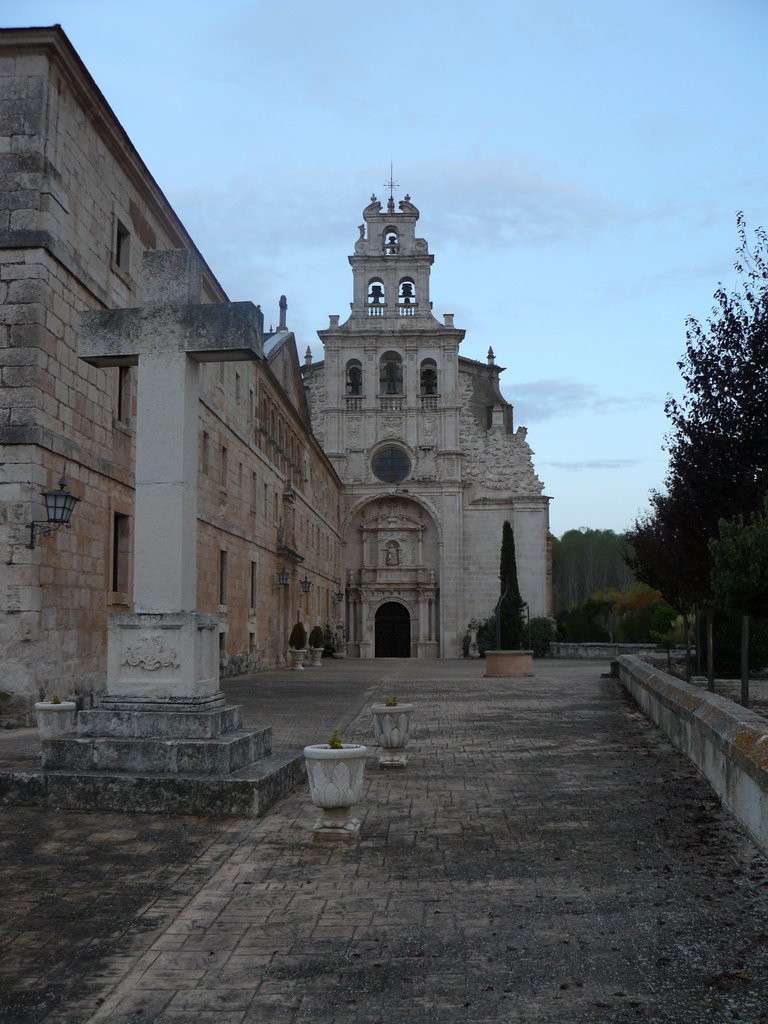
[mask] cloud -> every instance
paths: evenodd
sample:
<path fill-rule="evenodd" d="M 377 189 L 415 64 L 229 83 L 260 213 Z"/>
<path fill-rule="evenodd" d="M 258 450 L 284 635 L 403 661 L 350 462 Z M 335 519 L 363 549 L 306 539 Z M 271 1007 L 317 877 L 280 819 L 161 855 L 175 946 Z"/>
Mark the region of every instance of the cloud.
<path fill-rule="evenodd" d="M 602 393 L 597 386 L 567 378 L 556 378 L 517 383 L 512 387 L 502 388 L 502 394 L 514 405 L 516 421 L 526 424 L 564 417 L 570 417 L 582 412 L 605 415 L 651 406 L 663 406 L 664 397 L 650 393 L 609 395 Z"/>
<path fill-rule="evenodd" d="M 547 466 L 567 472 L 582 472 L 588 470 L 621 470 L 634 468 L 648 460 L 636 458 L 638 459 L 599 459 L 579 461 L 543 461 L 537 462 L 537 467 Z"/>

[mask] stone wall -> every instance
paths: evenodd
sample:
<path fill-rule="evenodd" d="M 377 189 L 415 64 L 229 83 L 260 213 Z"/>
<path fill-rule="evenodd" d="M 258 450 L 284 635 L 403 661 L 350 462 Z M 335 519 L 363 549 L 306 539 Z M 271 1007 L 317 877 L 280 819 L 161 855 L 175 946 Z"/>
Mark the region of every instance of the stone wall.
<path fill-rule="evenodd" d="M 668 675 L 633 656 L 623 656 L 619 660 L 621 682 L 642 709 L 706 777 L 726 807 L 735 815 L 763 851 L 768 852 L 768 720 L 722 697 Z"/>
<path fill-rule="evenodd" d="M 604 659 L 613 660 L 624 654 L 629 654 L 641 657 L 658 651 L 657 645 L 653 644 L 588 643 L 553 642 L 550 646 L 547 656 L 554 658 Z"/>

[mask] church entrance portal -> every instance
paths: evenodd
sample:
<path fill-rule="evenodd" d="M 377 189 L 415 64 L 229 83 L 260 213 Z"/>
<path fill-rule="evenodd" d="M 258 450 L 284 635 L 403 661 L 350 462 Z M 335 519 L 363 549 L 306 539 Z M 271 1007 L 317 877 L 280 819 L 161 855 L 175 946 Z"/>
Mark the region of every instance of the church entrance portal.
<path fill-rule="evenodd" d="M 411 653 L 411 624 L 409 611 L 401 604 L 396 602 L 387 602 L 377 610 L 375 618 L 375 658 L 409 658 Z"/>

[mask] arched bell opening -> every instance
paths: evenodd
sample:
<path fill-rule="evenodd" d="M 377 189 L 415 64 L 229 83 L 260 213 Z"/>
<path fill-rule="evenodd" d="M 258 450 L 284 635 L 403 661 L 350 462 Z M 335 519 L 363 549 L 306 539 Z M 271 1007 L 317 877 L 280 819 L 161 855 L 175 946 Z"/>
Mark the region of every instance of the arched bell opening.
<path fill-rule="evenodd" d="M 352 396 L 358 396 L 363 394 L 363 378 L 362 363 L 356 359 L 350 359 L 346 365 L 345 390 L 346 394 Z"/>
<path fill-rule="evenodd" d="M 438 376 L 436 362 L 432 359 L 424 359 L 420 366 L 420 395 L 434 395 L 438 394 Z"/>
<path fill-rule="evenodd" d="M 385 291 L 384 282 L 379 278 L 373 278 L 368 282 L 367 296 L 368 306 L 383 306 L 385 303 Z"/>
<path fill-rule="evenodd" d="M 407 607 L 402 603 L 395 601 L 387 601 L 377 609 L 375 616 L 375 658 L 411 658 L 411 616 Z"/>
<path fill-rule="evenodd" d="M 403 364 L 401 355 L 394 351 L 387 351 L 382 356 L 380 362 L 380 395 L 395 395 L 403 393 Z"/>
<path fill-rule="evenodd" d="M 416 287 L 413 278 L 409 277 L 403 277 L 398 284 L 398 303 L 401 305 L 412 305 L 416 303 Z"/>
<path fill-rule="evenodd" d="M 399 238 L 397 230 L 394 227 L 390 226 L 384 229 L 383 236 L 383 251 L 385 256 L 393 256 L 398 254 L 399 250 Z"/>

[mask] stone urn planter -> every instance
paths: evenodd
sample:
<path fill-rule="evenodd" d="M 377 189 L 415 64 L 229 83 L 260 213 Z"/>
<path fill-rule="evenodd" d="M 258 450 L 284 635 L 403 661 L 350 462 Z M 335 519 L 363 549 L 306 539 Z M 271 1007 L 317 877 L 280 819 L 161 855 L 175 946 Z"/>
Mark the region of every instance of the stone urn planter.
<path fill-rule="evenodd" d="M 327 744 L 305 746 L 304 753 L 312 802 L 322 811 L 313 829 L 313 839 L 353 839 L 359 834 L 360 820 L 351 816 L 351 808 L 361 800 L 367 747 L 361 744 L 342 744 L 338 749 Z"/>
<path fill-rule="evenodd" d="M 35 708 L 37 724 L 42 739 L 48 739 L 75 731 L 75 719 L 77 707 L 74 701 L 65 701 L 51 702 L 43 701 L 35 703 Z"/>
<path fill-rule="evenodd" d="M 303 670 L 304 666 L 304 662 L 306 654 L 306 650 L 297 650 L 289 647 L 288 654 L 289 655 L 290 667 L 293 670 Z"/>
<path fill-rule="evenodd" d="M 322 658 L 324 650 L 325 640 L 323 631 L 319 626 L 315 626 L 311 631 L 309 637 L 309 650 L 312 666 L 318 666 L 322 665 Z"/>
<path fill-rule="evenodd" d="M 492 651 L 488 650 L 485 655 L 486 667 L 485 677 L 521 677 L 534 675 L 533 666 L 533 652 L 529 650 L 502 650 Z"/>
<path fill-rule="evenodd" d="M 373 725 L 376 742 L 383 750 L 378 761 L 381 768 L 405 767 L 407 763 L 405 748 L 409 735 L 410 719 L 415 705 L 408 703 L 391 704 L 373 704 L 371 708 L 373 719 Z"/>

